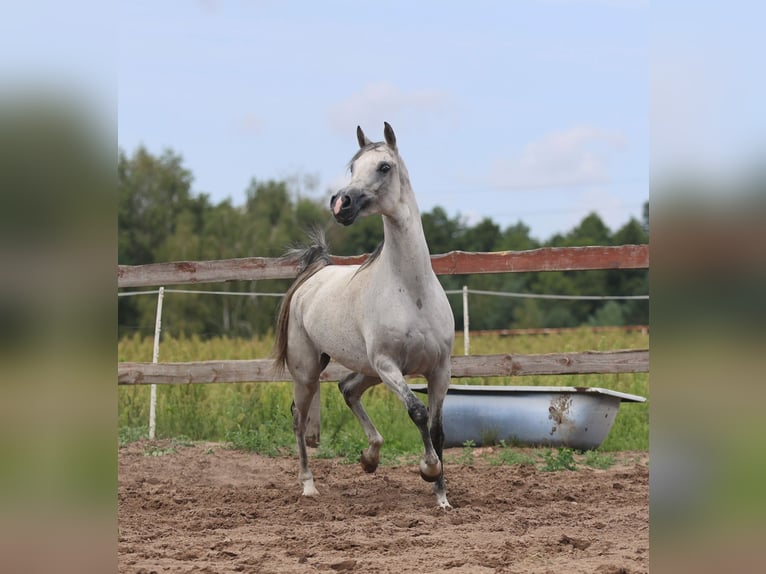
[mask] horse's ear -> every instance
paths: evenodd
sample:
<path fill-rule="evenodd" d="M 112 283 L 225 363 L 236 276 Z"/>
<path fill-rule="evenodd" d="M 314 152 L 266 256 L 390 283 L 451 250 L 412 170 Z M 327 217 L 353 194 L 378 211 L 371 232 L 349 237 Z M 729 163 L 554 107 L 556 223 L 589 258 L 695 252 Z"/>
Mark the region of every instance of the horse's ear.
<path fill-rule="evenodd" d="M 357 130 L 356 132 L 358 141 L 360 148 L 362 148 L 372 143 L 367 137 L 362 130 L 360 126 L 357 126 Z"/>
<path fill-rule="evenodd" d="M 397 149 L 396 142 L 396 137 L 393 129 L 388 122 L 384 122 L 384 134 L 385 140 L 389 147 L 395 150 Z"/>

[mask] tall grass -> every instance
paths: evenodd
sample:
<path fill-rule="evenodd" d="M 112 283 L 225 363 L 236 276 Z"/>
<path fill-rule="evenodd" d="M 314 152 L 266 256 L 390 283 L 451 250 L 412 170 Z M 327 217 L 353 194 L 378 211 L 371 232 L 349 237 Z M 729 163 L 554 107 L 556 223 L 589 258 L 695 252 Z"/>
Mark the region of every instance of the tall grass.
<path fill-rule="evenodd" d="M 290 405 L 292 398 L 292 383 L 286 382 L 188 385 L 162 385 L 158 386 L 157 436 L 167 438 L 183 436 L 193 440 L 228 441 L 237 446 L 268 454 L 294 451 Z M 595 332 L 585 328 L 556 334 L 503 337 L 496 335 L 471 336 L 471 354 L 569 352 L 634 348 L 648 348 L 648 335 L 637 332 Z M 182 337 L 163 339 L 160 348 L 160 361 L 189 361 L 263 358 L 269 356 L 272 338 L 242 339 Z M 423 448 L 418 433 L 398 399 L 381 384 L 365 393 L 363 403 L 385 439 L 384 457 L 418 453 Z M 334 384 L 323 384 L 321 398 L 322 437 L 318 456 L 357 458 L 359 450 L 367 445 L 365 436 Z M 648 378 L 645 373 L 634 374 L 580 375 L 474 378 L 454 380 L 462 384 L 497 384 L 601 387 L 648 397 Z M 648 450 L 648 405 L 622 404 L 611 432 L 599 450 Z M 120 386 L 118 410 L 120 436 L 143 436 L 139 430 L 148 424 L 149 390 L 147 386 Z M 135 336 L 119 341 L 118 356 L 120 361 L 150 361 L 152 354 L 152 338 Z M 460 355 L 463 351 L 463 336 L 457 335 L 453 352 Z"/>

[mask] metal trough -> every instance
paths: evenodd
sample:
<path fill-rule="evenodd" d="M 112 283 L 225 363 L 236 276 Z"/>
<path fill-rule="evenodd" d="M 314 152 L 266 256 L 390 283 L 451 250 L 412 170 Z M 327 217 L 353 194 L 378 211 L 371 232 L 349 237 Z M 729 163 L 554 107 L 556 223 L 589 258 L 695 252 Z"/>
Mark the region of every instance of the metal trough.
<path fill-rule="evenodd" d="M 502 439 L 514 445 L 567 447 L 579 450 L 596 449 L 608 435 L 616 416 L 621 402 L 646 402 L 645 397 L 594 387 L 512 386 L 451 385 L 445 399 L 443 416 L 446 447 L 462 446 L 467 441 L 472 441 L 476 446 L 497 443 Z M 414 392 L 427 393 L 426 384 L 411 385 Z"/>

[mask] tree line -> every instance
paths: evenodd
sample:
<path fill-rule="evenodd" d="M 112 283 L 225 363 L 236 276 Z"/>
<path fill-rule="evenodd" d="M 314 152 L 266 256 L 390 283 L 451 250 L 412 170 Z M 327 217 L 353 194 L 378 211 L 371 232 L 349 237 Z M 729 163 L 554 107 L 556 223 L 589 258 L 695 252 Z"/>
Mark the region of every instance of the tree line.
<path fill-rule="evenodd" d="M 192 191 L 193 175 L 178 154 L 169 149 L 156 156 L 140 146 L 130 156 L 120 149 L 118 160 L 118 263 L 132 265 L 179 260 L 212 260 L 254 256 L 277 257 L 306 238 L 306 230 L 316 225 L 325 229 L 332 253 L 344 256 L 372 252 L 383 238 L 382 223 L 379 217 L 364 218 L 347 228 L 332 223 L 327 202 L 297 194 L 291 181 L 260 180 L 253 178 L 246 189 L 244 204 L 235 206 L 229 199 L 214 204 L 208 195 Z M 595 212 L 585 217 L 575 228 L 541 242 L 529 236 L 530 228 L 520 221 L 503 229 L 488 217 L 471 226 L 461 215 L 450 217 L 440 206 L 421 214 L 430 253 L 445 253 L 453 250 L 476 251 L 526 250 L 544 247 L 638 244 L 648 244 L 648 204 L 644 205 L 643 222 L 632 218 L 613 233 Z M 648 300 L 606 301 L 563 301 L 472 295 L 470 299 L 471 329 L 486 329 L 638 324 L 648 324 Z M 163 330 L 166 334 L 207 336 L 222 335 L 246 337 L 268 333 L 273 328 L 280 299 L 273 297 L 238 297 L 197 294 L 172 294 L 167 298 L 163 311 Z M 649 293 L 647 270 L 600 270 L 596 271 L 486 274 L 438 277 L 446 290 L 459 290 L 466 284 L 470 289 L 568 295 L 637 295 Z M 118 324 L 120 336 L 152 332 L 157 300 L 149 296 L 119 297 Z M 193 286 L 189 289 L 240 292 L 285 292 L 291 280 L 267 280 Z M 449 296 L 458 330 L 462 328 L 462 296 Z"/>

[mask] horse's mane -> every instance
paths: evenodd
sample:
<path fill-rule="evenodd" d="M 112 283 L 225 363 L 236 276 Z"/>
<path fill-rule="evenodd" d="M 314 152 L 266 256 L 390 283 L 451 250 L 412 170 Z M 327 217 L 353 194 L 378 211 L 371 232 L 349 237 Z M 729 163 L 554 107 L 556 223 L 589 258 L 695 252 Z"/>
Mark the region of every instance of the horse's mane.
<path fill-rule="evenodd" d="M 310 244 L 302 248 L 292 248 L 281 259 L 291 261 L 298 260 L 298 274 L 295 280 L 286 293 L 281 304 L 278 314 L 275 343 L 272 352 L 274 361 L 272 369 L 274 374 L 278 376 L 285 372 L 287 357 L 287 333 L 291 300 L 296 290 L 309 278 L 325 266 L 332 264 L 324 233 L 321 229 L 315 228 L 309 232 Z"/>
<path fill-rule="evenodd" d="M 384 244 L 382 240 L 375 249 L 365 261 L 361 265 L 357 271 L 358 273 L 372 264 L 378 257 L 382 251 Z"/>

